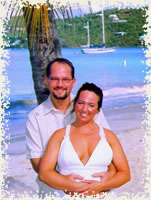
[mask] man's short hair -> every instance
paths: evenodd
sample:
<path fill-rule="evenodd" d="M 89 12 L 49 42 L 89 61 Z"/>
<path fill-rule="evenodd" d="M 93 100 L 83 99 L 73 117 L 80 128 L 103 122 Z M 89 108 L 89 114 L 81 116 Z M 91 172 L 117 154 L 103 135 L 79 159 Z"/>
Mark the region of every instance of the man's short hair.
<path fill-rule="evenodd" d="M 57 58 L 53 60 L 48 63 L 46 70 L 46 74 L 48 78 L 49 78 L 49 77 L 51 74 L 51 66 L 56 62 L 60 63 L 64 63 L 68 65 L 71 69 L 71 72 L 72 80 L 75 76 L 75 72 L 73 64 L 67 59 L 63 58 Z"/>

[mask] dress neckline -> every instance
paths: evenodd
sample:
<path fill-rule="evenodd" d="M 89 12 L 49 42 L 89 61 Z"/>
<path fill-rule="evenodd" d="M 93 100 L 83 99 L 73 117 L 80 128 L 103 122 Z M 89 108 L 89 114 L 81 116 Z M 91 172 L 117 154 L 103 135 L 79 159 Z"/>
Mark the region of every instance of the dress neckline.
<path fill-rule="evenodd" d="M 83 163 L 80 159 L 70 139 L 71 138 L 68 138 L 69 142 L 71 145 L 73 151 L 76 156 L 78 161 L 80 162 L 83 167 L 85 167 L 89 164 L 90 160 L 92 160 L 93 157 L 96 151 L 96 150 L 101 142 L 102 142 L 102 139 L 100 139 L 98 143 L 96 145 L 92 153 L 86 163 Z"/>
<path fill-rule="evenodd" d="M 68 139 L 71 146 L 71 150 L 72 149 L 74 154 L 75 154 L 77 159 L 83 167 L 86 167 L 92 159 L 94 154 L 95 154 L 96 151 L 99 145 L 100 143 L 101 145 L 102 139 L 100 132 L 100 128 L 99 126 L 99 131 L 100 139 L 96 145 L 92 153 L 86 163 L 83 163 L 80 159 L 72 143 L 70 139 L 70 129 L 71 125 L 67 125 L 69 126 L 68 129 Z"/>

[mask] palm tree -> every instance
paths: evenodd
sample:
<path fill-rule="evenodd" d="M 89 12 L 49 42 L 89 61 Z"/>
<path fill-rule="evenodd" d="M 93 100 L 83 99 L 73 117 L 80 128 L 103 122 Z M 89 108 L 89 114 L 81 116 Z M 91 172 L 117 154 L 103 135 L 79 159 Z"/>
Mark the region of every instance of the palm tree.
<path fill-rule="evenodd" d="M 53 9 L 49 10 L 48 9 L 45 3 L 41 6 L 40 6 L 39 10 L 35 7 L 34 6 L 28 7 L 24 7 L 23 11 L 24 17 L 26 21 L 27 27 L 27 32 L 28 44 L 30 56 L 30 60 L 32 67 L 32 76 L 34 83 L 34 88 L 37 99 L 38 104 L 39 104 L 45 100 L 48 96 L 49 95 L 49 91 L 46 87 L 44 83 L 45 70 L 47 65 L 49 61 L 57 57 L 61 57 L 61 49 L 59 41 L 57 34 L 55 21 Z M 27 20 L 29 19 L 25 16 L 29 17 L 28 13 L 30 13 L 30 18 L 28 22 Z M 35 21 L 36 19 L 37 23 L 35 23 Z M 35 24 L 34 26 L 33 24 L 34 22 Z"/>
<path fill-rule="evenodd" d="M 58 3 L 55 8 L 52 4 L 48 2 L 43 4 L 38 3 L 37 5 L 32 5 L 27 2 L 22 2 L 22 6 L 17 5 L 18 0 L 13 4 L 9 4 L 7 16 L 12 19 L 11 30 L 15 31 L 17 26 L 22 26 L 23 36 L 25 36 L 24 31 L 27 33 L 28 45 L 30 57 L 30 60 L 32 68 L 32 76 L 34 84 L 34 88 L 37 99 L 38 104 L 44 101 L 49 95 L 49 91 L 46 87 L 44 83 L 45 70 L 48 63 L 53 59 L 58 57 L 62 57 L 61 52 L 61 48 L 57 34 L 55 19 L 56 16 L 60 18 L 60 13 L 63 18 L 67 16 L 69 19 L 73 18 L 72 11 L 69 3 L 67 8 L 67 6 L 62 6 Z M 15 16 L 13 15 L 15 12 Z"/>

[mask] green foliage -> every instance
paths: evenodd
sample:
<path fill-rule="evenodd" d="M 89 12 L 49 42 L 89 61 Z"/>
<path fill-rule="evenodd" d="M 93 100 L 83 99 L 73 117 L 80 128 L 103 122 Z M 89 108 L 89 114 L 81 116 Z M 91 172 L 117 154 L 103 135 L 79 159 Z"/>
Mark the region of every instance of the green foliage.
<path fill-rule="evenodd" d="M 143 44 L 139 38 L 140 36 L 144 35 L 143 27 L 145 23 L 145 9 L 132 9 L 125 8 L 127 9 L 114 9 L 104 10 L 105 32 L 106 46 L 123 46 L 127 47 L 134 46 L 141 46 Z M 91 45 L 95 45 L 102 44 L 102 31 L 101 16 L 97 15 L 102 12 L 97 12 L 99 13 L 84 15 L 85 16 L 76 17 L 72 20 L 64 19 L 57 19 L 56 22 L 59 37 L 62 47 L 79 47 L 87 43 L 87 31 L 84 27 L 89 20 L 90 34 L 90 41 Z M 17 40 L 21 40 L 17 47 L 27 47 L 27 40 L 24 40 L 19 37 L 19 30 L 15 35 L 8 31 L 8 35 L 10 39 L 11 44 Z M 117 21 L 113 22 L 113 18 L 109 18 L 109 16 L 114 14 L 121 20 L 127 20 L 127 22 L 121 22 Z M 127 32 L 123 35 L 116 34 L 119 32 Z M 6 28 L 8 29 L 9 24 Z"/>
<path fill-rule="evenodd" d="M 18 20 L 18 24 L 16 27 L 14 24 L 14 17 L 11 17 L 13 18 L 6 23 L 6 21 L 4 25 L 7 32 L 6 31 L 6 35 L 3 39 L 8 41 L 9 40 L 10 47 L 13 48 L 28 48 L 28 44 L 26 31 L 26 27 L 20 26 L 20 22 L 22 25 L 21 16 Z"/>
<path fill-rule="evenodd" d="M 139 46 L 143 45 L 139 38 L 140 36 L 144 35 L 144 32 L 143 27 L 145 23 L 145 10 L 143 9 L 112 9 L 108 10 L 104 10 L 105 32 L 106 47 L 107 46 Z M 91 45 L 97 45 L 102 44 L 102 31 L 101 16 L 98 16 L 99 12 L 98 13 L 85 15 L 82 17 L 78 17 L 74 18 L 74 23 L 70 27 L 68 21 L 62 22 L 64 21 L 58 20 L 56 21 L 57 25 L 58 33 L 62 46 L 63 47 L 80 47 L 81 45 L 85 45 L 87 42 L 87 30 L 83 27 L 86 26 L 86 22 L 89 21 L 90 33 L 90 41 Z M 127 22 L 113 22 L 111 18 L 109 18 L 109 15 L 114 15 L 116 14 L 120 21 L 121 20 L 127 20 Z M 118 35 L 117 32 L 126 32 L 126 34 L 122 35 Z"/>

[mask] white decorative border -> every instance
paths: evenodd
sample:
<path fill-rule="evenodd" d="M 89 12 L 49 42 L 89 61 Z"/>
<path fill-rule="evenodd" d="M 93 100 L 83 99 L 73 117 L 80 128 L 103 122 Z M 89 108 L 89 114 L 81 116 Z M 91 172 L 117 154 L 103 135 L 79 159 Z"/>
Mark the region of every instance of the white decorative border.
<path fill-rule="evenodd" d="M 126 195 L 115 199 L 117 200 L 131 199 L 133 200 L 142 198 L 140 200 L 147 199 L 151 199 L 151 193 L 149 188 L 151 188 L 151 150 L 151 67 L 151 11 L 151 1 L 144 0 L 135 0 L 135 2 L 123 0 L 120 1 L 116 0 L 112 1 L 106 0 L 91 0 L 92 9 L 97 12 L 97 9 L 111 4 L 119 8 L 130 6 L 131 7 L 141 7 L 141 5 L 145 4 L 149 6 L 147 13 L 147 23 L 144 27 L 146 30 L 145 43 L 147 47 L 145 54 L 147 59 L 146 64 L 148 67 L 148 73 L 146 73 L 145 81 L 146 85 L 145 90 L 146 88 L 146 100 L 145 105 L 146 109 L 144 123 L 146 124 L 147 132 L 144 136 L 146 143 L 146 159 L 147 165 L 145 171 L 145 192 L 143 197 L 138 190 L 138 195 L 135 196 L 131 195 L 131 197 Z M 7 109 L 9 102 L 9 82 L 7 79 L 7 75 L 5 72 L 5 67 L 7 64 L 3 58 L 9 58 L 8 50 L 3 51 L 4 42 L 2 38 L 5 33 L 3 26 L 4 21 L 6 18 L 6 13 L 5 8 L 3 5 L 4 1 L 2 0 L 0 2 L 0 143 L 5 142 L 3 139 L 4 134 L 7 127 L 7 122 L 5 119 L 5 109 Z M 2 154 L 6 151 L 4 149 L 0 148 L 0 186 L 2 188 L 3 186 L 3 178 L 4 172 L 7 168 L 5 160 L 2 158 Z M 78 3 L 84 7 L 84 6 L 88 5 L 88 0 L 60 0 L 60 3 L 65 4 L 67 2 Z M 25 192 L 19 199 L 34 199 L 29 197 Z M 46 2 L 43 0 L 33 0 L 29 3 Z M 14 194 L 10 194 L 8 199 L 14 199 Z M 61 197 L 53 197 L 52 195 L 51 199 L 61 199 Z M 2 197 L 2 189 L 0 190 L 0 197 Z M 50 197 L 46 197 L 45 200 L 50 199 Z M 35 199 L 39 199 L 35 195 Z M 58 1 L 53 0 L 54 3 Z M 9 3 L 9 0 L 5 2 Z M 84 199 L 90 199 L 89 197 Z M 70 197 L 69 199 L 74 199 Z"/>

